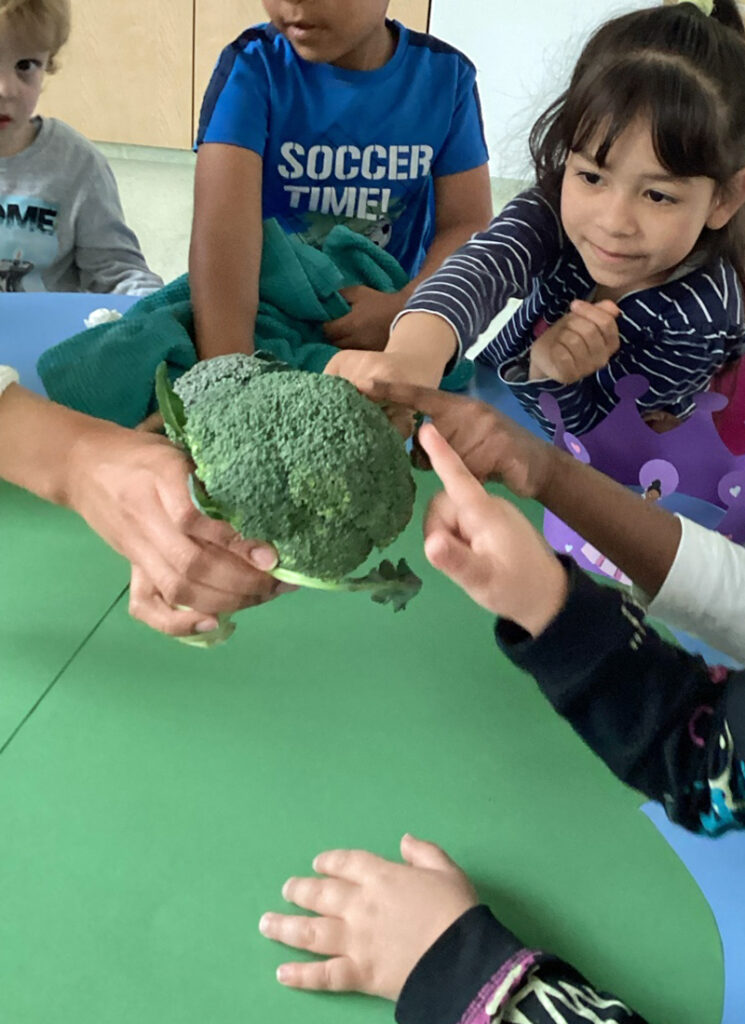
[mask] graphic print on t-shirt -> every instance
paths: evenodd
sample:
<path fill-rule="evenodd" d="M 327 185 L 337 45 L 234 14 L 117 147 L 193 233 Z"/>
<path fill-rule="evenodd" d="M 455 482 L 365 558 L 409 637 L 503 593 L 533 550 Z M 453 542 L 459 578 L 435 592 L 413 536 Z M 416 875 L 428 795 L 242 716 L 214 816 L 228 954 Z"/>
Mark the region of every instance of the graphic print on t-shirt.
<path fill-rule="evenodd" d="M 394 234 L 397 220 L 404 215 L 414 195 L 421 201 L 422 184 L 429 181 L 434 153 L 430 145 L 391 145 L 371 144 L 361 148 L 347 142 L 338 145 L 316 144 L 307 147 L 297 141 L 285 141 L 280 147 L 280 157 L 276 169 L 276 180 L 281 181 L 289 216 L 285 220 L 285 227 L 299 232 L 308 243 L 320 246 L 334 225 L 342 223 L 352 230 L 365 236 L 382 248 L 387 248 Z M 287 221 L 294 216 L 294 225 Z"/>
<path fill-rule="evenodd" d="M 54 204 L 38 197 L 10 195 L 0 197 L 0 292 L 36 292 L 45 290 L 41 272 L 54 261 L 57 255 L 58 243 L 56 234 L 58 207 Z"/>

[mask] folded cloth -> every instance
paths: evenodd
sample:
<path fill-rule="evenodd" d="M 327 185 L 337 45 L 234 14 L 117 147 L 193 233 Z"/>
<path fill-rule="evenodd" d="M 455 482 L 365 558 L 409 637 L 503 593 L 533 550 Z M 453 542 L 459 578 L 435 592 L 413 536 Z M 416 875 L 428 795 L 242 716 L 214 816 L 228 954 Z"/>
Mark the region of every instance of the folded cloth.
<path fill-rule="evenodd" d="M 154 381 L 156 367 L 165 360 L 173 381 L 195 363 L 194 324 L 188 276 L 183 276 L 132 306 L 119 321 L 99 325 L 65 340 L 41 355 L 37 370 L 50 398 L 71 408 L 130 427 L 134 426 L 155 410 Z M 331 357 L 340 350 L 326 341 L 322 324 L 347 314 L 350 308 L 339 289 L 360 284 L 389 293 L 402 289 L 409 279 L 396 260 L 365 237 L 340 224 L 331 230 L 320 250 L 284 232 L 275 220 L 265 221 L 259 288 L 260 300 L 254 332 L 255 348 L 267 351 L 292 366 L 321 373 Z M 454 389 L 466 386 L 473 366 L 462 362 L 446 381 Z"/>

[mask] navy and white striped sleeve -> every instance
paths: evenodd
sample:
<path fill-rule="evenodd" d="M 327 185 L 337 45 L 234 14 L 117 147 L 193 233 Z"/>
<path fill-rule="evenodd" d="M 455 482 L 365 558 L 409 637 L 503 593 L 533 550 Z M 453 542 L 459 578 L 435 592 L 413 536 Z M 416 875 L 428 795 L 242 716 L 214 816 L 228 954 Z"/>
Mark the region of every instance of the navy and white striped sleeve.
<path fill-rule="evenodd" d="M 640 408 L 669 410 L 681 418 L 692 412 L 694 396 L 707 389 L 714 374 L 721 368 L 741 356 L 745 350 L 745 326 L 741 289 L 735 269 L 722 259 L 716 264 L 699 269 L 658 289 L 631 296 L 623 305 L 623 326 L 633 339 L 632 344 L 624 346 L 612 362 L 614 382 L 624 373 L 642 373 L 650 383 L 650 389 L 639 401 Z"/>
<path fill-rule="evenodd" d="M 707 389 L 716 371 L 745 353 L 745 328 L 742 293 L 735 269 L 723 260 L 713 265 L 698 269 L 668 284 L 629 295 L 618 302 L 621 312 L 618 322 L 621 347 L 604 368 L 569 385 L 549 380 L 510 379 L 501 366 L 498 371 L 523 406 L 550 432 L 552 426 L 541 413 L 539 402 L 542 393 L 548 392 L 558 401 L 565 428 L 576 435 L 585 434 L 609 414 L 617 403 L 615 384 L 628 374 L 643 374 L 650 388 L 638 401 L 640 409 L 648 411 L 665 410 L 682 419 L 692 413 L 695 397 Z"/>
<path fill-rule="evenodd" d="M 450 324 L 457 335 L 460 355 L 474 342 L 511 298 L 524 298 L 530 293 L 538 276 L 550 271 L 559 259 L 562 243 L 562 230 L 558 216 L 538 190 L 534 189 L 521 194 L 508 204 L 484 232 L 478 233 L 447 260 L 435 274 L 420 285 L 405 307 L 404 312 L 426 312 L 441 316 Z"/>

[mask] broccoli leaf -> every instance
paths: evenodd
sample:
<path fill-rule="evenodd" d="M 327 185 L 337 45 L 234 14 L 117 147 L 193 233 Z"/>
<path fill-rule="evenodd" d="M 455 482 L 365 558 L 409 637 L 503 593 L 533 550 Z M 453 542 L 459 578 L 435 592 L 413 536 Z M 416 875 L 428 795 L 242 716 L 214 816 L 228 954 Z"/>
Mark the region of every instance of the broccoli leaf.
<path fill-rule="evenodd" d="M 371 589 L 371 598 L 375 603 L 392 604 L 394 613 L 405 609 L 409 601 L 415 597 L 421 588 L 422 581 L 411 569 L 406 560 L 402 558 L 395 567 L 388 559 L 383 561 L 365 577 L 353 580 L 355 587 L 349 589 Z"/>
<path fill-rule="evenodd" d="M 266 368 L 275 371 L 287 371 L 294 368 L 277 357 L 272 353 L 266 350 L 256 350 L 253 354 L 253 358 L 263 363 L 268 364 Z"/>
<path fill-rule="evenodd" d="M 314 589 L 330 591 L 369 591 L 371 598 L 375 603 L 392 604 L 395 612 L 405 609 L 409 601 L 415 597 L 421 588 L 421 581 L 411 569 L 405 559 L 401 559 L 396 567 L 388 560 L 382 561 L 380 565 L 365 576 L 356 578 L 346 577 L 340 580 L 328 580 L 315 578 L 279 567 L 271 571 L 270 575 L 283 582 Z"/>
<path fill-rule="evenodd" d="M 183 403 L 173 390 L 168 375 L 167 365 L 165 360 L 158 365 L 155 377 L 155 389 L 158 406 L 171 439 L 188 449 L 184 430 L 186 421 Z"/>
<path fill-rule="evenodd" d="M 220 520 L 226 520 L 227 518 L 215 502 L 211 499 L 200 480 L 196 476 L 195 474 L 191 474 L 188 479 L 188 490 L 193 503 L 199 511 L 213 519 Z"/>

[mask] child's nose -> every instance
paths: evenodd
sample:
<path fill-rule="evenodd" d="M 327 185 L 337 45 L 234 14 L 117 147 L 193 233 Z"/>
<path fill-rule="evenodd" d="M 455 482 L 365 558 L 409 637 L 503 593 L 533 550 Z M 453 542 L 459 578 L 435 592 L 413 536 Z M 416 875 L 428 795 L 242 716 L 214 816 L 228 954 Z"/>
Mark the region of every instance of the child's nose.
<path fill-rule="evenodd" d="M 634 205 L 632 199 L 622 194 L 618 193 L 614 195 L 605 195 L 600 205 L 599 216 L 600 225 L 609 235 L 626 235 L 633 234 L 636 230 L 636 218 Z"/>
<path fill-rule="evenodd" d="M 7 99 L 13 98 L 16 94 L 17 86 L 17 80 L 15 75 L 0 71 L 0 98 Z"/>

